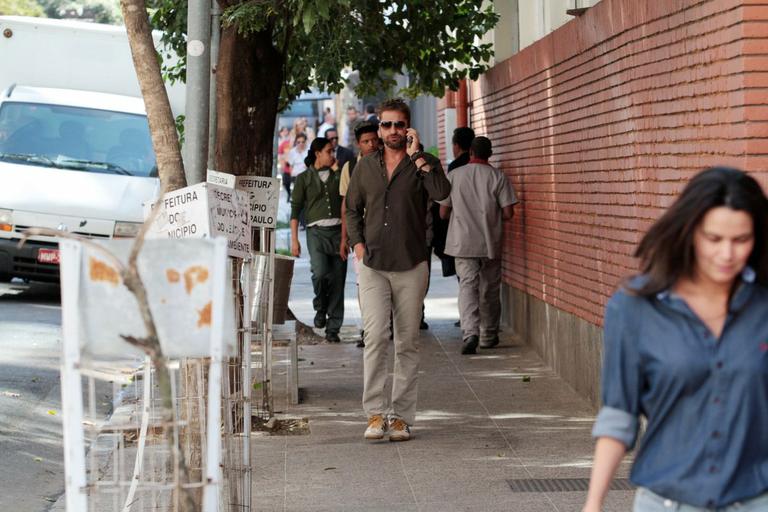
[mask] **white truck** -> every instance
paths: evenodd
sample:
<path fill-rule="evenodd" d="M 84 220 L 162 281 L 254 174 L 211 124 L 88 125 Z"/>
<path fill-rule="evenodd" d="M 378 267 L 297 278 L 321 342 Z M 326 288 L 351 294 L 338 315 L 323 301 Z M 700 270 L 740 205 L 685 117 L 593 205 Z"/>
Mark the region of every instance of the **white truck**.
<path fill-rule="evenodd" d="M 15 17 L 0 17 L 0 176 L 3 184 L 0 188 L 0 281 L 7 281 L 14 277 L 30 280 L 57 282 L 59 256 L 55 238 L 35 236 L 20 250 L 17 246 L 23 231 L 30 227 L 44 227 L 67 231 L 93 238 L 134 237 L 143 221 L 142 203 L 154 200 L 159 191 L 159 180 L 146 117 L 124 28 L 75 22 Z M 182 112 L 184 100 L 183 86 L 169 87 L 169 97 L 176 112 Z"/>

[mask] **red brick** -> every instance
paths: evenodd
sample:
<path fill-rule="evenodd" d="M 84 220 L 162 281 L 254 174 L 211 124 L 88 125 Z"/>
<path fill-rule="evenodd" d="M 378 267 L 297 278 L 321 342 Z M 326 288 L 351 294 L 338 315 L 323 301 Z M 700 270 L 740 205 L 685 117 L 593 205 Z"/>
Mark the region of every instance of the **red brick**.
<path fill-rule="evenodd" d="M 768 7 L 765 2 L 738 0 L 643 2 L 628 0 L 603 0 L 553 33 L 501 63 L 470 85 L 472 125 L 495 141 L 494 162 L 505 172 L 521 198 L 514 220 L 505 224 L 504 280 L 511 285 L 591 322 L 599 323 L 605 301 L 622 277 L 638 270 L 632 253 L 645 231 L 673 200 L 693 174 L 712 165 L 734 165 L 755 173 L 762 184 L 768 184 L 768 92 Z M 444 129 L 444 114 L 442 101 L 437 124 Z M 447 149 L 440 138 L 441 159 Z"/>

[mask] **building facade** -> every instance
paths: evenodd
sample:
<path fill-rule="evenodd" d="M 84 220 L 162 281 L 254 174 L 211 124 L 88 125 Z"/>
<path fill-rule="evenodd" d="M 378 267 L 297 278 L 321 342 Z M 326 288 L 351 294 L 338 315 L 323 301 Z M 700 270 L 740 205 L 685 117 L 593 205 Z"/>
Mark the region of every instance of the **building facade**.
<path fill-rule="evenodd" d="M 452 92 L 440 101 L 437 114 L 441 156 L 450 160 L 450 131 L 463 114 L 476 133 L 490 137 L 496 149 L 492 162 L 508 175 L 521 199 L 512 222 L 505 225 L 504 280 L 504 319 L 519 337 L 536 348 L 546 362 L 583 395 L 597 404 L 602 346 L 602 321 L 604 305 L 623 277 L 637 272 L 637 261 L 631 256 L 643 233 L 674 199 L 692 175 L 709 166 L 731 165 L 752 173 L 764 186 L 768 186 L 768 40 L 768 5 L 751 0 L 603 0 L 592 2 L 548 0 L 497 1 L 497 9 L 503 18 L 491 36 L 497 51 L 495 65 L 477 81 L 467 84 L 466 102 L 459 101 L 462 94 Z"/>

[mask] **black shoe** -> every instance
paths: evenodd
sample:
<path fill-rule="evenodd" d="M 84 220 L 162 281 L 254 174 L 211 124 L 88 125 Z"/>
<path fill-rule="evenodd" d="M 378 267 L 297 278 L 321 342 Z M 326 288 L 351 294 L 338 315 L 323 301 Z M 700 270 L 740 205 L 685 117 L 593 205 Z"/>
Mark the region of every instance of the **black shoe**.
<path fill-rule="evenodd" d="M 364 336 L 364 330 L 361 330 L 360 333 L 360 339 L 357 341 L 356 346 L 356 347 L 361 348 L 365 347 Z"/>
<path fill-rule="evenodd" d="M 480 341 L 479 345 L 481 349 L 482 348 L 492 348 L 496 346 L 500 343 L 499 337 L 495 335 L 495 337 L 489 340 Z"/>
<path fill-rule="evenodd" d="M 340 343 L 340 339 L 338 335 L 338 333 L 327 333 L 326 336 L 326 340 L 330 343 Z"/>
<path fill-rule="evenodd" d="M 427 330 L 429 329 L 429 325 L 422 319 L 420 323 L 420 325 L 419 329 L 422 330 Z"/>
<path fill-rule="evenodd" d="M 461 325 L 460 321 L 456 321 L 454 324 L 455 327 L 460 327 Z"/>
<path fill-rule="evenodd" d="M 325 312 L 322 312 L 318 311 L 315 316 L 314 319 L 314 326 L 317 328 L 321 329 L 325 327 L 327 321 Z"/>
<path fill-rule="evenodd" d="M 476 354 L 476 350 L 479 343 L 479 339 L 477 335 L 472 335 L 465 339 L 461 352 L 463 355 L 467 355 Z"/>

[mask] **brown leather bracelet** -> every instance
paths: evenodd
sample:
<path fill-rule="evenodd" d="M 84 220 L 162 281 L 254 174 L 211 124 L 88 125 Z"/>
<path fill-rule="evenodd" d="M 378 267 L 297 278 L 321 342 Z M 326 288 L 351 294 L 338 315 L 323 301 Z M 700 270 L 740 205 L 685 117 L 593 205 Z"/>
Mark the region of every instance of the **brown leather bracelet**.
<path fill-rule="evenodd" d="M 421 151 L 417 151 L 412 155 L 410 157 L 411 161 L 415 163 L 419 158 L 424 158 L 425 156 L 425 152 Z"/>

